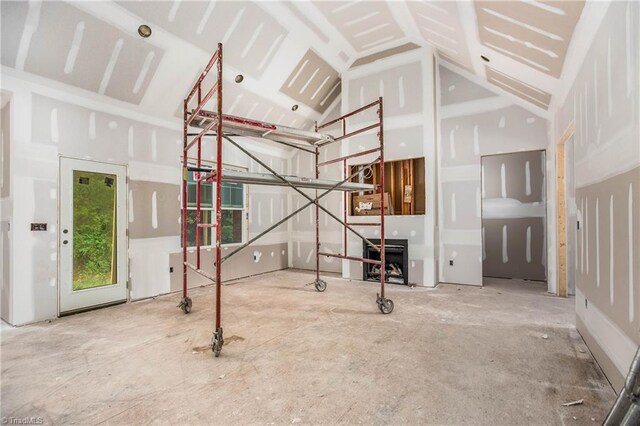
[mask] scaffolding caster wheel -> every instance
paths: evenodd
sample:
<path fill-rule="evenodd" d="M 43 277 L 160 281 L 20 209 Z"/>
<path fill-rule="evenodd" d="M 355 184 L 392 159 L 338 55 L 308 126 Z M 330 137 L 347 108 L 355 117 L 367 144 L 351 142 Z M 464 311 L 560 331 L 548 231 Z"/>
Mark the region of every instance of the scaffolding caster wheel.
<path fill-rule="evenodd" d="M 381 297 L 377 294 L 377 302 L 379 310 L 384 314 L 389 314 L 393 311 L 394 307 L 394 304 L 392 300 L 387 298 Z"/>
<path fill-rule="evenodd" d="M 324 292 L 326 289 L 327 285 L 326 281 L 320 279 L 316 279 L 314 283 L 314 285 L 317 291 L 320 292 Z"/>
<path fill-rule="evenodd" d="M 212 343 L 212 350 L 214 353 L 215 357 L 219 357 L 224 342 L 223 337 L 223 330 L 222 328 L 218 328 L 213 334 Z"/>
<path fill-rule="evenodd" d="M 180 307 L 185 314 L 191 313 L 192 301 L 189 297 L 185 297 L 183 298 L 182 298 L 178 306 L 179 307 Z"/>

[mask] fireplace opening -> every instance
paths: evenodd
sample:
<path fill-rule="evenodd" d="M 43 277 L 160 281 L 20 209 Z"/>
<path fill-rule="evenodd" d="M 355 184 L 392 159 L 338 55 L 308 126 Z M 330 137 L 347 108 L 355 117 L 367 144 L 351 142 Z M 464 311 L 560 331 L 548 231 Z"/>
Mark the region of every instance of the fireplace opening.
<path fill-rule="evenodd" d="M 390 283 L 408 285 L 408 240 L 404 239 L 385 239 L 385 282 Z M 380 265 L 363 263 L 363 280 L 368 281 L 380 281 Z M 369 259 L 380 260 L 380 253 L 363 241 L 363 257 Z M 374 245 L 380 245 L 380 239 L 369 239 Z"/>

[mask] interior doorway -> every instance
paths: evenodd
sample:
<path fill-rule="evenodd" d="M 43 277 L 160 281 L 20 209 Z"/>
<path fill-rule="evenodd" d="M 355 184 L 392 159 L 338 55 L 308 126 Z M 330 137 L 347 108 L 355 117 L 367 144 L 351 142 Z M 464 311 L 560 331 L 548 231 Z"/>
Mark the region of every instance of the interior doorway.
<path fill-rule="evenodd" d="M 492 155 L 481 157 L 481 187 L 482 253 L 483 279 L 508 278 L 546 283 L 547 277 L 546 216 L 545 150 L 530 151 Z"/>
<path fill-rule="evenodd" d="M 59 313 L 63 314 L 93 307 L 121 302 L 127 300 L 126 186 L 126 166 L 67 158 L 61 158 L 60 163 L 59 280 Z"/>

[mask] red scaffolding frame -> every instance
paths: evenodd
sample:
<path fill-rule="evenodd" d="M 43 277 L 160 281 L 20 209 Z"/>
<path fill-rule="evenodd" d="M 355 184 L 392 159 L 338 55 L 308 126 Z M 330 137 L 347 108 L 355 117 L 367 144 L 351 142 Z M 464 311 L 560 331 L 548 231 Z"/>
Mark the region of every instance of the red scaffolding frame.
<path fill-rule="evenodd" d="M 326 291 L 327 283 L 320 276 L 320 258 L 324 256 L 380 265 L 380 291 L 377 295 L 376 302 L 381 312 L 387 315 L 393 311 L 394 303 L 385 296 L 384 167 L 383 97 L 365 106 L 321 125 L 316 124 L 314 132 L 223 114 L 222 110 L 223 98 L 223 47 L 220 42 L 217 49 L 183 102 L 182 228 L 183 280 L 182 298 L 178 306 L 187 314 L 191 311 L 192 301 L 188 296 L 188 268 L 215 282 L 215 329 L 212 340 L 212 350 L 218 357 L 224 342 L 221 321 L 221 270 L 223 262 L 311 205 L 315 205 L 316 275 L 314 286 L 320 292 Z M 222 219 L 222 181 L 266 185 L 288 186 L 305 198 L 308 202 L 264 231 L 239 246 L 223 257 L 221 253 Z M 307 152 L 315 157 L 315 179 L 281 175 L 231 138 L 238 135 L 259 137 Z M 351 223 L 347 221 L 348 191 L 376 191 L 380 192 L 380 217 L 377 223 Z M 377 129 L 378 144 L 375 148 L 320 162 L 320 149 L 330 144 L 345 141 L 354 136 Z M 320 242 L 319 215 L 321 210 L 342 225 L 344 250 L 342 254 L 322 252 Z M 265 168 L 269 174 L 247 173 L 237 173 L 223 168 L 223 139 Z M 196 183 L 196 264 L 188 263 L 187 230 L 187 184 L 189 172 L 197 172 Z M 214 275 L 209 274 L 201 268 L 201 228 L 215 228 L 215 246 Z M 201 182 L 215 182 L 215 220 L 213 224 L 201 223 Z M 347 231 L 351 231 L 380 254 L 380 260 L 349 256 L 347 252 Z M 344 191 L 344 210 L 342 219 L 320 205 L 319 200 L 333 191 Z M 376 107 L 378 121 L 347 133 L 347 119 Z M 204 136 L 215 136 L 216 160 L 214 169 L 202 166 L 202 145 Z M 339 181 L 320 180 L 320 167 L 341 162 L 343 166 L 343 179 Z M 380 164 L 377 184 L 361 184 L 352 182 L 352 178 L 371 169 L 374 164 Z M 353 226 L 380 226 L 380 244 L 376 245 L 358 232 Z M 357 167 L 355 172 L 348 174 L 348 160 L 377 153 L 378 157 L 363 168 Z M 210 89 L 203 95 L 203 82 L 214 67 L 217 73 L 215 81 Z M 336 137 L 318 132 L 338 123 L 342 124 L 341 135 Z M 196 165 L 190 167 L 188 153 L 193 146 L 197 148 Z M 299 188 L 316 189 L 314 199 Z M 205 106 L 215 99 L 215 110 L 205 110 Z M 200 132 L 188 133 L 189 126 L 201 128 Z M 195 98 L 198 104 L 189 111 L 189 104 Z M 319 188 L 326 190 L 318 195 Z"/>

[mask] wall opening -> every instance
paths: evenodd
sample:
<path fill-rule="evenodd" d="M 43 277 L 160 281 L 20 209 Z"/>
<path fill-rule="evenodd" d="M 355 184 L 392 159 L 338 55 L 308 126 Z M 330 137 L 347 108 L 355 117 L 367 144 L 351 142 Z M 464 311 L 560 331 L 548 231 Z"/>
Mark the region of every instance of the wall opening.
<path fill-rule="evenodd" d="M 547 273 L 545 167 L 545 151 L 539 150 L 485 156 L 481 157 L 481 181 L 482 257 L 483 279 L 485 284 L 496 278 L 506 278 L 542 282 L 546 283 Z"/>

